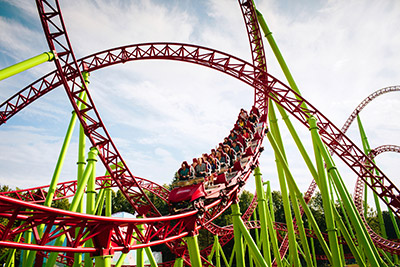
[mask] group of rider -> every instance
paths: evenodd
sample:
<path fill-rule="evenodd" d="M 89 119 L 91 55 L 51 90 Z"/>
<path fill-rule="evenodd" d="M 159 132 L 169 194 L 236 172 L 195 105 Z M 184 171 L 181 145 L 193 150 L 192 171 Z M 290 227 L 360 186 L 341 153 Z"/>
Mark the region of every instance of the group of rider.
<path fill-rule="evenodd" d="M 200 158 L 194 158 L 192 163 L 190 166 L 186 161 L 182 162 L 181 167 L 177 172 L 178 181 L 186 181 L 192 179 L 203 178 L 208 180 L 211 185 L 215 177 L 220 173 L 225 171 L 230 172 L 236 161 L 240 160 L 247 147 L 247 143 L 252 140 L 255 133 L 255 130 L 258 123 L 260 114 L 257 108 L 253 106 L 249 115 L 246 110 L 241 109 L 236 122 L 228 137 L 225 137 L 223 142 L 218 145 L 216 149 L 212 149 L 210 154 L 204 153 Z"/>

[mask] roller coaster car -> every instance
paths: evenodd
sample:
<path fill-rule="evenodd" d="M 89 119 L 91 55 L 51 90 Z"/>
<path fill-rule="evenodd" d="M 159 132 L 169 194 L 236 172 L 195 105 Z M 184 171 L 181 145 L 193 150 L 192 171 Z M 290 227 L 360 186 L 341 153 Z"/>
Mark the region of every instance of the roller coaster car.
<path fill-rule="evenodd" d="M 207 194 L 205 190 L 204 181 L 203 177 L 200 179 L 195 179 L 187 181 L 181 181 L 177 183 L 175 188 L 169 193 L 168 199 L 168 203 L 170 208 L 170 212 L 175 213 L 190 210 L 196 207 L 197 202 L 202 201 Z"/>

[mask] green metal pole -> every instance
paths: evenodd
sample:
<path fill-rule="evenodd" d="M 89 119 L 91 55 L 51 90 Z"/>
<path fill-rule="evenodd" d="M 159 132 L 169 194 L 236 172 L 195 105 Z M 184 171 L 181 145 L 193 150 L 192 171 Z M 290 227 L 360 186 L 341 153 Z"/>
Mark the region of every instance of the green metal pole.
<path fill-rule="evenodd" d="M 139 267 L 143 267 L 144 265 L 144 252 L 142 248 L 136 250 L 136 266 Z M 144 229 L 143 225 L 138 225 L 138 229 L 141 233 Z"/>
<path fill-rule="evenodd" d="M 288 183 L 291 183 L 292 187 L 295 192 L 298 199 L 300 203 L 303 208 L 308 220 L 312 226 L 317 237 L 329 261 L 332 263 L 332 255 L 323 237 L 311 211 L 304 199 L 291 174 L 288 166 L 285 161 L 281 152 L 280 151 L 278 146 L 271 133 L 272 132 L 268 132 L 267 137 L 270 143 L 279 159 L 283 162 L 282 166 L 286 173 L 287 173 L 287 177 Z"/>
<path fill-rule="evenodd" d="M 274 228 L 274 224 L 273 224 L 275 220 L 274 213 L 273 201 L 271 191 L 270 184 L 268 180 L 267 182 L 267 190 L 266 194 L 268 197 L 269 202 L 270 206 L 268 207 L 267 205 L 266 210 L 266 218 L 268 230 L 270 234 L 271 242 L 274 255 L 275 259 L 276 262 L 278 267 L 282 266 L 281 254 L 280 256 L 279 250 L 278 241 L 276 232 Z"/>
<path fill-rule="evenodd" d="M 15 257 L 16 249 L 10 249 L 7 251 L 8 253 L 5 265 L 3 266 L 7 267 L 11 267 L 15 266 Z M 22 232 L 18 234 L 14 241 L 18 243 L 18 241 L 19 243 L 23 233 Z"/>
<path fill-rule="evenodd" d="M 77 117 L 76 113 L 73 111 L 65 137 L 63 143 L 56 165 L 48 191 L 44 205 L 50 207 L 54 198 L 54 196 L 60 175 L 63 166 L 65 161 L 65 159 L 76 123 Z M 36 256 L 36 251 L 27 251 L 27 259 L 26 266 L 32 266 Z M 43 230 L 43 226 L 39 226 L 38 230 L 41 234 Z M 83 93 L 78 96 L 82 97 Z"/>
<path fill-rule="evenodd" d="M 291 184 L 288 183 L 290 199 L 291 201 L 296 220 L 296 222 L 300 236 L 300 240 L 304 251 L 305 251 L 305 259 L 308 266 L 313 266 L 311 255 L 308 244 L 303 223 L 302 216 L 300 212 L 299 205 L 293 189 Z M 284 153 L 284 151 L 282 142 L 281 137 L 278 131 L 273 129 L 278 129 L 277 121 L 273 107 L 274 106 L 270 103 L 269 115 L 271 115 L 271 131 L 274 136 L 276 141 L 279 148 L 279 152 L 275 151 L 275 153 L 282 153 L 282 158 L 279 158 L 277 155 L 275 156 L 282 166 L 287 164 Z M 290 224 L 294 223 L 293 222 L 290 212 L 287 218 L 285 213 L 285 215 L 287 222 L 289 216 Z M 290 175 L 287 170 L 283 168 L 285 175 L 283 177 Z M 289 237 L 289 243 L 290 241 L 290 235 Z M 298 255 L 298 253 L 295 254 Z"/>
<path fill-rule="evenodd" d="M 331 174 L 336 187 L 345 206 L 346 210 L 348 214 L 353 227 L 354 227 L 359 244 L 362 246 L 368 259 L 368 264 L 371 266 L 385 266 L 385 265 L 378 255 L 376 248 L 373 244 L 361 219 L 359 214 L 358 214 L 353 201 L 352 202 L 351 197 L 346 188 L 337 170 L 329 153 L 320 138 L 317 138 L 316 141 L 326 164 L 327 169 L 329 174 Z"/>
<path fill-rule="evenodd" d="M 93 168 L 89 179 L 87 184 L 86 197 L 86 213 L 91 215 L 95 215 L 95 203 L 96 193 L 95 189 L 96 175 L 96 164 L 93 164 Z M 84 263 L 85 267 L 93 267 L 93 260 L 89 253 L 85 253 L 84 258 L 85 256 L 85 261 Z M 74 262 L 74 264 L 78 263 L 77 267 L 78 266 L 80 266 L 82 259 L 81 254 L 76 252 L 75 256 L 75 260 L 79 260 L 78 262 Z M 93 247 L 93 245 L 92 240 L 89 240 L 85 243 L 85 247 Z M 98 160 L 94 159 L 94 163 Z"/>
<path fill-rule="evenodd" d="M 41 64 L 45 62 L 50 61 L 54 59 L 54 55 L 53 52 L 45 52 L 41 54 L 21 62 L 8 67 L 0 70 L 0 81 L 5 79 L 9 77 L 22 72 L 26 70 Z"/>
<path fill-rule="evenodd" d="M 92 148 L 88 154 L 89 154 L 88 159 L 88 163 L 84 173 L 81 186 L 77 188 L 75 195 L 70 206 L 70 211 L 75 212 L 76 212 L 77 209 L 84 193 L 85 188 L 88 180 L 92 172 L 94 164 L 95 164 L 98 152 L 97 148 Z M 46 264 L 46 267 L 53 267 L 56 261 L 58 254 L 57 252 L 52 252 L 50 255 Z M 61 246 L 63 243 L 65 239 L 65 235 L 61 235 L 57 240 L 56 239 L 55 246 Z"/>
<path fill-rule="evenodd" d="M 257 204 L 258 211 L 260 215 L 261 236 L 263 252 L 266 262 L 270 264 L 271 260 L 271 256 L 269 244 L 268 239 L 269 241 L 268 232 L 267 221 L 266 213 L 267 205 L 265 197 L 265 194 L 262 181 L 261 174 L 259 166 L 257 166 L 254 171 L 255 182 L 256 186 L 257 198 L 258 206 Z"/>
<path fill-rule="evenodd" d="M 311 247 L 313 259 L 314 265 L 317 266 L 317 263 L 315 249 L 314 242 L 314 238 L 310 237 Z"/>
<path fill-rule="evenodd" d="M 215 255 L 216 261 L 216 267 L 221 267 L 221 263 L 219 246 L 220 244 L 219 245 L 218 235 L 214 235 L 214 241 L 216 245 Z"/>
<path fill-rule="evenodd" d="M 183 258 L 176 258 L 174 263 L 174 267 L 183 267 L 184 263 Z"/>
<path fill-rule="evenodd" d="M 36 251 L 32 251 L 24 250 L 22 262 L 23 264 L 23 266 L 33 266 L 33 260 L 35 259 Z M 30 229 L 24 233 L 25 243 L 30 244 L 32 240 L 32 229 Z M 31 256 L 31 253 L 35 253 L 33 256 Z M 30 255 L 32 258 L 33 259 L 30 259 Z M 27 265 L 30 263 L 31 263 L 31 265 Z"/>
<path fill-rule="evenodd" d="M 234 232 L 234 237 L 235 249 L 234 249 L 236 256 L 236 266 L 239 267 L 243 267 L 245 266 L 245 262 L 243 242 L 239 224 L 240 224 L 241 216 L 240 210 L 237 207 L 239 206 L 236 204 L 232 204 L 231 206 L 232 212 L 232 216 Z"/>
<path fill-rule="evenodd" d="M 318 129 L 316 121 L 314 117 L 310 117 L 308 121 L 310 125 L 310 129 L 312 137 L 314 148 L 315 156 L 319 177 L 318 181 L 318 185 L 320 189 L 323 201 L 324 212 L 326 221 L 329 241 L 330 246 L 332 254 L 333 266 L 342 266 L 337 235 L 337 229 L 335 225 L 332 208 L 332 203 L 329 197 L 330 195 L 328 188 L 328 184 L 327 179 L 325 174 L 325 170 L 323 162 L 316 139 L 319 137 L 318 133 Z"/>
<path fill-rule="evenodd" d="M 85 170 L 85 166 L 86 162 L 85 163 L 86 143 L 86 136 L 82 125 L 80 125 L 79 138 L 78 154 L 77 171 L 77 181 L 78 187 L 80 187 L 84 170 Z M 86 85 L 90 84 L 89 79 L 89 73 L 87 72 L 82 72 L 82 75 Z M 83 201 L 81 201 L 77 210 L 79 212 L 83 212 Z M 87 100 L 87 95 L 83 94 L 82 98 L 83 102 Z M 81 109 L 87 108 L 85 104 L 81 103 L 80 108 Z"/>
<path fill-rule="evenodd" d="M 357 115 L 357 120 L 360 134 L 363 146 L 364 152 L 367 156 L 371 151 L 368 140 L 359 115 Z M 381 236 L 387 239 L 387 235 L 385 226 L 382 214 L 378 197 L 375 193 L 373 193 L 375 204 L 377 210 L 377 214 L 380 226 L 381 232 Z M 368 188 L 365 184 L 365 202 L 364 206 L 365 210 L 364 213 L 366 219 L 367 217 L 367 206 L 368 208 L 367 201 L 367 190 Z"/>
<path fill-rule="evenodd" d="M 86 161 L 85 163 L 86 141 L 86 137 L 82 125 L 80 125 L 79 138 L 78 152 L 77 173 L 77 183 L 78 189 L 82 184 L 82 177 L 85 169 Z M 74 267 L 79 267 L 82 262 L 82 254 L 77 252 L 74 256 Z M 81 72 L 86 86 L 89 84 L 89 72 Z M 85 266 L 88 267 L 92 264 L 92 260 L 89 260 L 90 254 L 85 254 Z M 83 211 L 83 201 L 82 198 L 76 211 L 82 213 Z M 87 94 L 83 92 L 82 100 L 86 103 L 87 98 Z M 80 109 L 86 108 L 86 104 L 80 103 Z M 79 229 L 76 229 L 76 236 L 79 232 Z M 90 241 L 86 245 L 91 246 Z M 90 204 L 91 206 L 91 201 Z"/>
<path fill-rule="evenodd" d="M 239 214 L 239 215 L 236 215 L 236 218 L 234 218 L 234 226 L 235 228 L 235 223 L 239 230 L 241 235 L 243 236 L 247 243 L 249 247 L 249 251 L 254 258 L 257 263 L 257 266 L 267 266 L 266 262 L 265 261 L 257 247 L 257 246 L 252 238 L 252 237 L 248 231 L 241 218 L 240 218 L 240 210 L 238 203 L 235 203 L 231 205 L 232 211 L 232 217 L 233 215 L 234 214 Z M 236 258 L 238 258 L 238 254 L 237 253 Z M 244 257 L 241 258 L 244 260 Z M 233 235 L 236 235 L 236 231 L 235 234 Z"/>
<path fill-rule="evenodd" d="M 102 214 L 105 198 L 105 189 L 101 189 L 96 199 L 95 207 L 96 215 L 100 215 Z"/>
<path fill-rule="evenodd" d="M 284 213 L 288 231 L 289 247 L 289 251 L 290 261 L 294 266 L 299 267 L 300 264 L 297 251 L 296 238 L 293 222 L 288 191 L 285 178 L 285 174 L 282 165 L 284 165 L 283 159 L 286 163 L 286 158 L 283 150 L 283 146 L 280 133 L 278 128 L 277 121 L 271 100 L 269 100 L 270 102 L 268 111 L 268 115 L 270 123 L 270 132 L 274 137 L 279 150 L 282 154 L 282 158 L 281 160 L 277 154 L 277 151 L 275 151 L 275 158 L 278 175 L 283 204 L 284 209 Z"/>
<path fill-rule="evenodd" d="M 258 10 L 256 10 L 258 21 L 264 34 L 267 39 L 272 50 L 290 86 L 295 91 L 300 94 L 300 92 L 288 67 L 276 43 L 272 35 L 272 33 L 269 29 L 263 16 Z"/>
<path fill-rule="evenodd" d="M 218 247 L 220 254 L 221 255 L 224 262 L 226 266 L 230 266 L 228 262 L 224 252 L 221 245 L 218 243 Z"/>
<path fill-rule="evenodd" d="M 201 267 L 202 265 L 201 260 L 199 247 L 198 242 L 198 235 L 194 235 L 192 236 L 186 237 L 187 247 L 188 245 L 189 254 L 191 265 L 193 267 Z"/>
<path fill-rule="evenodd" d="M 112 256 L 110 255 L 106 255 L 108 256 L 99 256 L 95 257 L 95 267 L 111 267 L 111 260 Z"/>
<path fill-rule="evenodd" d="M 260 237 L 260 233 L 258 228 L 253 229 L 255 230 L 256 243 L 259 249 L 261 249 L 262 243 Z M 257 213 L 256 209 L 253 213 L 253 219 L 254 221 L 258 221 Z M 268 245 L 269 247 L 269 244 L 267 241 Z M 265 193 L 264 196 L 265 198 Z"/>
<path fill-rule="evenodd" d="M 352 236 L 351 236 L 341 218 L 336 208 L 333 208 L 334 216 L 335 214 L 335 219 L 342 234 L 347 243 L 348 247 L 349 247 L 352 254 L 355 258 L 359 266 L 366 266 L 365 262 L 361 256 L 358 249 L 354 243 L 353 240 Z M 345 263 L 344 260 L 343 263 Z"/>

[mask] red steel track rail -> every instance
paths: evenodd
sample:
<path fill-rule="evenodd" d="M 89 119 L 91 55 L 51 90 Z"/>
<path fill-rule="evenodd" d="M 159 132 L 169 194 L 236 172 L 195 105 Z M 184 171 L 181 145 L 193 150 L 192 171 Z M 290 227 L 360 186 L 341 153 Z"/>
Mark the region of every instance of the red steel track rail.
<path fill-rule="evenodd" d="M 373 229 L 369 226 L 364 216 L 363 201 L 364 187 L 364 183 L 362 179 L 358 178 L 356 184 L 353 198 L 357 209 L 363 221 L 366 226 L 367 230 L 376 246 L 392 254 L 400 255 L 400 243 L 390 240 L 384 238 L 375 233 Z M 400 153 L 400 146 L 394 145 L 383 145 L 371 150 L 369 155 L 371 159 L 375 158 L 378 155 L 385 152 L 391 152 Z"/>

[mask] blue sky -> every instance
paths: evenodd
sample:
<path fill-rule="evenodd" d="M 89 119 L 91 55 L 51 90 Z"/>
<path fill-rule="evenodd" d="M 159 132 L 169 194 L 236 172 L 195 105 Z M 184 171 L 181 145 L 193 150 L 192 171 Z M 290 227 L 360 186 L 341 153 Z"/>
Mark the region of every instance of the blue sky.
<path fill-rule="evenodd" d="M 209 151 L 225 137 L 233 126 L 240 108 L 250 109 L 253 97 L 251 89 L 230 77 L 201 67 L 183 63 L 160 61 L 130 63 L 97 71 L 91 74 L 90 90 L 103 121 L 126 162 L 135 175 L 153 180 L 161 184 L 169 182 L 182 161 L 191 159 Z M 255 3 L 264 16 L 304 97 L 340 128 L 358 104 L 371 93 L 381 88 L 400 84 L 400 34 L 397 29 L 400 24 L 400 2 L 395 0 L 381 1 L 348 0 L 330 1 L 294 1 L 262 0 Z M 250 61 L 249 46 L 240 10 L 236 1 L 219 0 L 199 1 L 180 0 L 170 1 L 84 1 L 70 0 L 61 2 L 65 23 L 77 58 L 105 49 L 135 43 L 166 41 L 193 43 L 224 51 Z M 0 183 L 23 188 L 49 184 L 69 120 L 71 108 L 63 88 L 59 87 L 12 118 L 0 128 Z M 4 1 L 0 2 L 0 69 L 48 50 L 38 17 L 34 1 Z M 392 93 L 380 97 L 364 110 L 361 116 L 372 147 L 387 144 L 399 145 L 400 93 Z M 52 62 L 0 82 L 0 98 L 2 102 L 19 90 L 55 68 Z M 286 142 L 291 169 L 301 189 L 306 189 L 312 179 L 282 124 L 282 134 Z M 274 189 L 278 189 L 273 154 L 269 145 L 265 143 L 266 149 L 260 160 L 264 180 L 271 180 Z M 60 180 L 67 181 L 75 179 L 76 165 L 77 130 L 74 136 Z M 400 155 L 386 154 L 377 159 L 379 165 L 398 185 L 396 165 L 400 160 Z M 285 81 L 270 49 L 266 48 L 269 73 Z M 356 177 L 337 160 L 343 177 L 352 193 Z M 295 125 L 306 146 L 310 147 L 309 132 L 301 126 Z M 348 133 L 356 144 L 360 144 L 357 129 L 353 124 Z M 105 171 L 98 163 L 98 176 Z M 255 188 L 250 184 L 248 188 L 252 192 Z"/>

